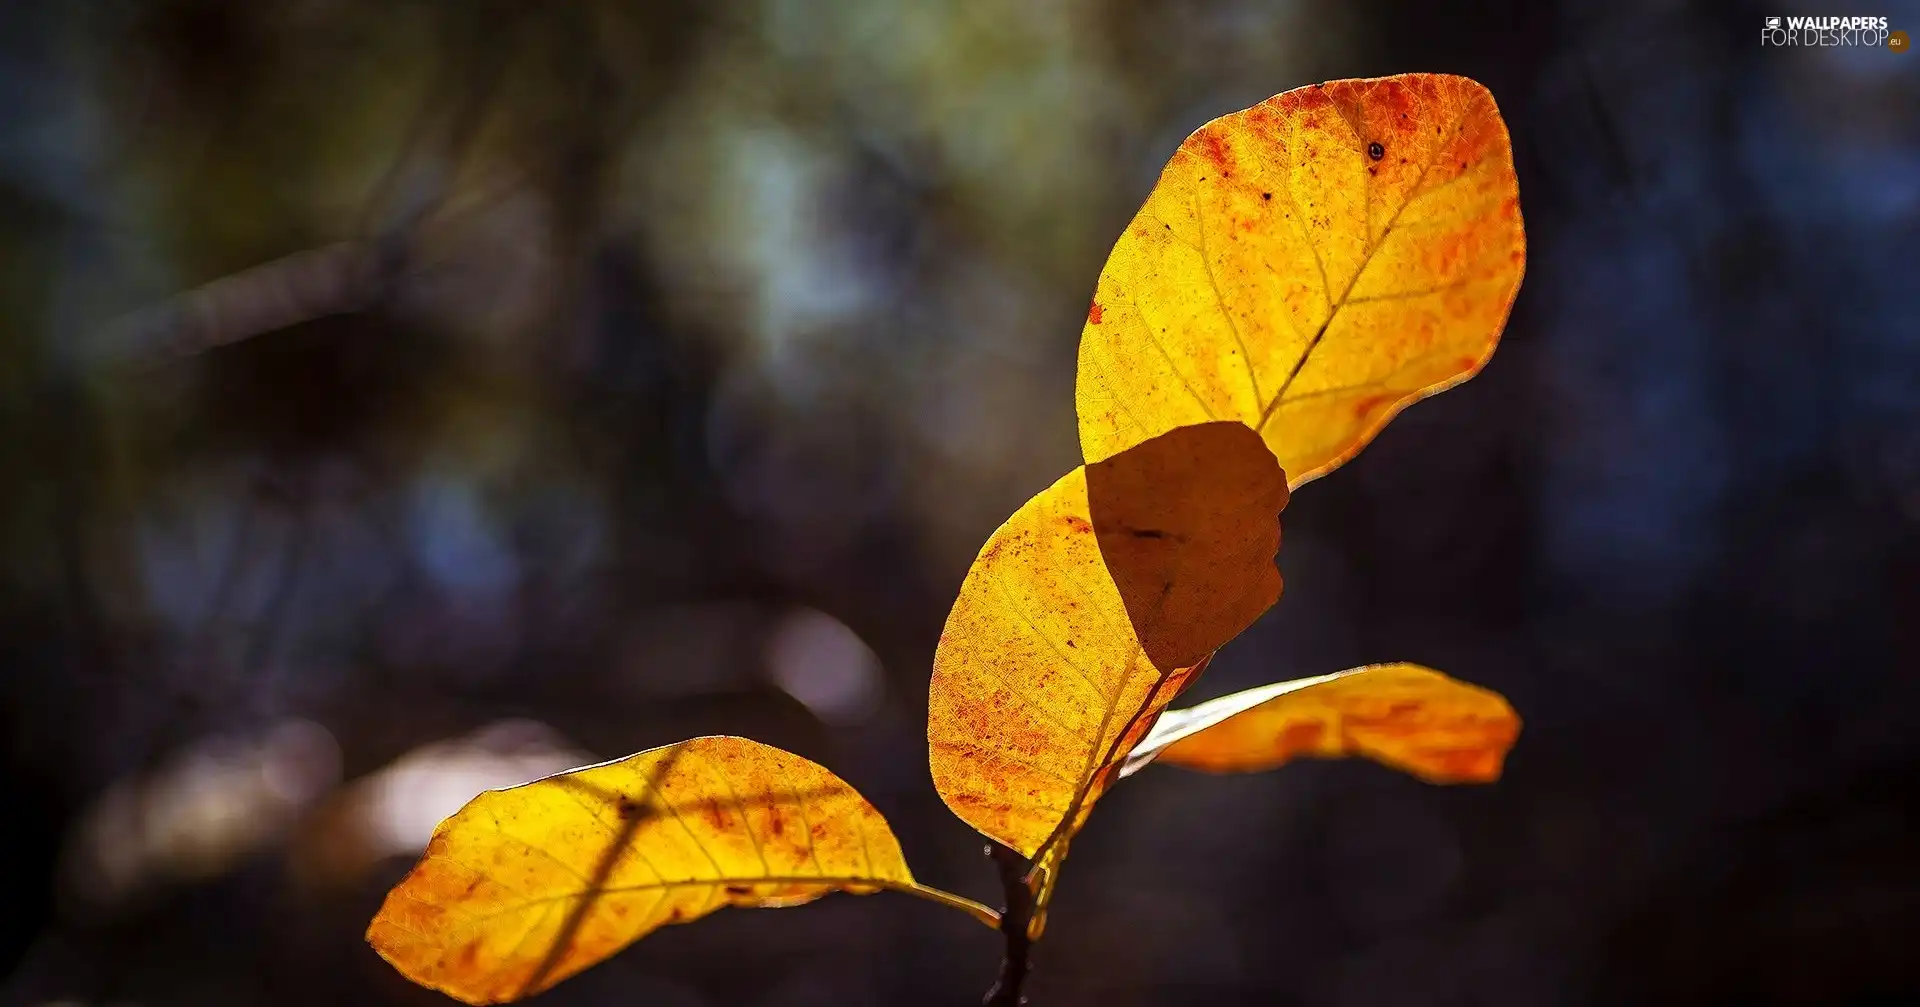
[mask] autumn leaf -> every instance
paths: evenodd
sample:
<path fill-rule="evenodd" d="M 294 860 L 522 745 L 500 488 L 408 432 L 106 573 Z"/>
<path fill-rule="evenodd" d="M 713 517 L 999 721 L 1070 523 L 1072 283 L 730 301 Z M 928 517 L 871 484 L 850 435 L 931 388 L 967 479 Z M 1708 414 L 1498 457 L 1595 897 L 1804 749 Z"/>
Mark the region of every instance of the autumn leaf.
<path fill-rule="evenodd" d="M 1504 758 L 1519 734 L 1520 720 L 1503 696 L 1419 665 L 1400 663 L 1369 666 L 1320 677 L 1273 684 L 1223 697 L 1188 709 L 1167 711 L 1123 765 L 1120 776 L 1129 775 L 1155 760 L 1211 773 L 1269 770 L 1300 757 L 1331 758 L 1360 755 L 1434 783 L 1490 782 L 1499 778 Z"/>
<path fill-rule="evenodd" d="M 1180 428 L 1100 463 L 1075 470 L 1024 504 L 986 543 L 960 589 L 936 652 L 929 703 L 930 762 L 935 786 L 952 811 L 981 832 L 1027 856 L 1062 848 L 1155 717 L 1201 669 L 1209 653 L 1245 628 L 1277 600 L 1282 583 L 1272 560 L 1279 543 L 1278 514 L 1288 498 L 1283 473 L 1255 434 L 1242 424 L 1225 422 Z"/>
<path fill-rule="evenodd" d="M 661 926 L 692 921 L 723 907 L 771 907 L 803 904 L 835 890 L 863 894 L 889 888 L 964 909 L 992 927 L 998 918 L 990 909 L 915 883 L 886 820 L 851 787 L 820 766 L 784 751 L 742 738 L 707 736 L 479 796 L 439 826 L 416 868 L 391 891 L 367 933 L 368 942 L 406 977 L 471 1004 L 500 1003 L 533 994 L 596 963 Z"/>
<path fill-rule="evenodd" d="M 1336 82 L 1290 91 L 1202 126 L 1181 145 L 1106 261 L 1082 335 L 1076 395 L 1084 457 L 1095 463 L 1183 424 L 1238 419 L 1261 433 L 1296 486 L 1331 470 L 1357 453 L 1400 409 L 1476 374 L 1493 352 L 1523 275 L 1525 243 L 1509 137 L 1490 93 L 1470 79 L 1448 75 L 1411 74 Z"/>

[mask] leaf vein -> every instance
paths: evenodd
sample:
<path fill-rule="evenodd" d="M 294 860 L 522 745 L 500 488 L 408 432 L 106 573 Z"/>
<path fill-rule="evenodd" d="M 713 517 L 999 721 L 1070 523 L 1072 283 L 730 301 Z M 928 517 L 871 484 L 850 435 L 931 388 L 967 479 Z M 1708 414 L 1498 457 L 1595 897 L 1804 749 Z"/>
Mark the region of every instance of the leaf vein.
<path fill-rule="evenodd" d="M 1273 399 L 1264 409 L 1255 429 L 1264 429 L 1268 421 L 1285 398 L 1286 393 L 1317 347 L 1344 305 L 1348 296 L 1369 267 L 1377 260 L 1377 252 L 1394 230 L 1402 213 L 1419 196 L 1425 179 L 1437 162 L 1440 151 L 1455 140 L 1466 120 L 1466 110 L 1462 109 L 1444 141 L 1435 144 L 1413 187 L 1413 192 L 1394 212 L 1383 229 L 1377 243 L 1373 244 L 1336 302 L 1331 305 L 1327 316 L 1295 362 Z"/>

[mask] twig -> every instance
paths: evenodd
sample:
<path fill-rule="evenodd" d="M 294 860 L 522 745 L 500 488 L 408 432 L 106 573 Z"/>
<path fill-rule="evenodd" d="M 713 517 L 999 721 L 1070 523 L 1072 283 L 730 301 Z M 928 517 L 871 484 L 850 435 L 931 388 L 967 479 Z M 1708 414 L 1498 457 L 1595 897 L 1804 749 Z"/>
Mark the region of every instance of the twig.
<path fill-rule="evenodd" d="M 1005 906 L 999 924 L 1006 946 L 999 976 L 983 1002 L 984 1007 L 1018 1007 L 1026 1002 L 1021 991 L 1029 970 L 1031 945 L 1028 929 L 1034 908 L 1034 895 L 1026 880 L 1030 865 L 1018 852 L 997 843 L 987 845 L 985 852 L 995 863 L 1004 890 Z"/>

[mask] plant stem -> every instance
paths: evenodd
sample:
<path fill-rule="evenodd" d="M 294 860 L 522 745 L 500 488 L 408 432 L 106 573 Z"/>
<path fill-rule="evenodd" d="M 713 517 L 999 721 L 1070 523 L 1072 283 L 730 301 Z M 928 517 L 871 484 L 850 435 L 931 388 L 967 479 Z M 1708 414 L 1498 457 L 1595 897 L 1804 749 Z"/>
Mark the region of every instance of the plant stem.
<path fill-rule="evenodd" d="M 1006 943 L 999 976 L 983 1002 L 984 1007 L 1019 1007 L 1026 1002 L 1021 991 L 1029 970 L 1031 942 L 1028 936 L 1028 928 L 1034 907 L 1034 894 L 1025 879 L 1031 864 L 1013 849 L 994 843 L 987 846 L 985 852 L 995 863 L 1003 887 L 1005 907 L 1000 916 L 999 928 Z"/>

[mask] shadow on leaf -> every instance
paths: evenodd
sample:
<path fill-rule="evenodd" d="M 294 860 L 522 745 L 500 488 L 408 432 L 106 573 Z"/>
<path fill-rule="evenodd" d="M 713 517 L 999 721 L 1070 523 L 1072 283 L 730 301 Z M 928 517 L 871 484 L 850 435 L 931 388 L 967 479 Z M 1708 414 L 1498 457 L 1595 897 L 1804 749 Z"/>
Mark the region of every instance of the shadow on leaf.
<path fill-rule="evenodd" d="M 1283 582 L 1274 561 L 1280 542 L 1279 515 L 1289 498 L 1285 474 L 1258 434 L 1241 422 L 1225 421 L 1179 427 L 1086 468 L 1090 514 L 1099 549 L 1147 658 L 1159 669 L 1189 668 L 1244 630 L 1279 599 Z"/>

